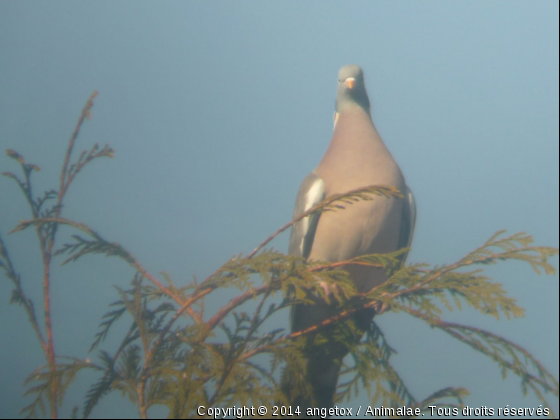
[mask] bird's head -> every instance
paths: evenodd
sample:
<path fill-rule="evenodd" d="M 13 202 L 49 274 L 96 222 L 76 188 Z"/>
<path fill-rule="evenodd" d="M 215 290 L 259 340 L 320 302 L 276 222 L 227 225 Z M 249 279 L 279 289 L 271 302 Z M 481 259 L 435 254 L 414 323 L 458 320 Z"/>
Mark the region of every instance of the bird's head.
<path fill-rule="evenodd" d="M 341 68 L 339 72 L 337 93 L 336 102 L 336 112 L 339 113 L 346 109 L 353 108 L 358 106 L 365 110 L 368 114 L 370 111 L 370 104 L 365 86 L 363 71 L 358 65 L 351 64 Z"/>

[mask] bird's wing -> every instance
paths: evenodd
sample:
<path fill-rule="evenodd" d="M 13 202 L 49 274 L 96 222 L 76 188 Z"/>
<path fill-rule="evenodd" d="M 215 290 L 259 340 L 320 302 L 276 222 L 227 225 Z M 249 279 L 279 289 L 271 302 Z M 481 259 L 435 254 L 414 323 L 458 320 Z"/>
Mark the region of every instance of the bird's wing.
<path fill-rule="evenodd" d="M 315 213 L 301 220 L 293 225 L 290 238 L 288 254 L 292 255 L 296 255 L 308 258 L 312 247 L 318 222 L 320 217 L 320 213 Z M 303 181 L 298 191 L 294 212 L 294 218 L 301 214 L 320 202 L 325 198 L 325 184 L 323 180 L 312 171 Z M 296 323 L 302 320 L 297 308 L 301 311 L 301 305 L 293 305 L 290 310 L 290 324 L 292 331 L 299 330 Z"/>
<path fill-rule="evenodd" d="M 314 237 L 320 214 L 316 213 L 301 220 L 293 225 L 290 238 L 288 254 L 293 255 L 299 255 L 308 258 L 313 242 Z M 294 212 L 294 218 L 298 216 L 320 202 L 325 198 L 325 185 L 323 180 L 312 171 L 303 181 L 299 189 L 296 200 Z"/>
<path fill-rule="evenodd" d="M 416 202 L 413 194 L 409 187 L 407 186 L 405 191 L 401 223 L 398 244 L 398 249 L 409 248 L 412 242 L 415 227 L 417 210 L 416 209 Z M 402 264 L 404 264 L 408 255 L 408 252 L 402 256 Z"/>

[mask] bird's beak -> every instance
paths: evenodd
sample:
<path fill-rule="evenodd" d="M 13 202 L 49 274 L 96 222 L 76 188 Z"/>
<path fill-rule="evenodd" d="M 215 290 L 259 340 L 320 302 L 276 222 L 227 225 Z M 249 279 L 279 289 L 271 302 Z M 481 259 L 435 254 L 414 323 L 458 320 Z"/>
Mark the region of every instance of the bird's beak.
<path fill-rule="evenodd" d="M 355 84 L 355 79 L 352 77 L 345 79 L 345 82 L 349 89 L 353 89 L 353 88 Z"/>

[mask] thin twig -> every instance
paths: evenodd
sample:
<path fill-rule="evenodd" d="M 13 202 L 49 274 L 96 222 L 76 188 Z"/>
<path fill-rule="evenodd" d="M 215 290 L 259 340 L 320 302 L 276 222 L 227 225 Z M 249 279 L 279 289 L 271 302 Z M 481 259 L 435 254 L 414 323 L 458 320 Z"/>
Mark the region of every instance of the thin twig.
<path fill-rule="evenodd" d="M 90 111 L 93 105 L 94 98 L 98 95 L 98 91 L 94 91 L 86 103 L 84 107 L 70 139 L 68 147 L 66 153 L 60 178 L 59 198 L 58 202 L 59 206 L 61 204 L 66 191 L 70 183 L 67 180 L 68 170 L 68 166 L 73 148 L 76 140 L 78 136 L 80 130 L 83 123 L 86 118 L 90 119 Z M 57 212 L 57 218 L 60 214 L 60 211 Z"/>
<path fill-rule="evenodd" d="M 246 258 L 250 259 L 277 236 L 296 223 L 308 216 L 314 213 L 324 211 L 331 211 L 344 208 L 344 206 L 340 205 L 331 206 L 340 200 L 346 204 L 353 204 L 353 202 L 366 199 L 367 194 L 376 195 L 387 197 L 395 197 L 402 198 L 402 194 L 394 186 L 370 185 L 370 186 L 358 188 L 342 194 L 334 194 L 326 198 L 322 201 L 305 212 L 299 215 L 272 234 L 259 244 Z"/>

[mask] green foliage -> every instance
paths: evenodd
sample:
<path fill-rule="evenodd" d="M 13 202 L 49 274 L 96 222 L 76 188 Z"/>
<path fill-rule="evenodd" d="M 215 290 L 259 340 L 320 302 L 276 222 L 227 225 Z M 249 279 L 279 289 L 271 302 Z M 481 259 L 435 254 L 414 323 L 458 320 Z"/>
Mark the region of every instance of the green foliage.
<path fill-rule="evenodd" d="M 99 375 L 85 395 L 81 416 L 87 418 L 108 392 L 119 391 L 137 406 L 141 417 L 146 419 L 150 406 L 167 406 L 170 418 L 192 418 L 198 407 L 269 406 L 288 402 L 278 383 L 282 369 L 290 373 L 290 393 L 306 394 L 304 349 L 310 337 L 318 343 L 328 340 L 322 333 L 329 324 L 337 327 L 332 338 L 350 346 L 350 364 L 344 367 L 338 388 L 337 401 L 350 401 L 363 387 L 368 391 L 372 406 L 419 408 L 423 412 L 429 412 L 429 406 L 462 407 L 468 390 L 448 387 L 435 391 L 424 400 L 417 400 L 406 386 L 406 373 L 401 377 L 391 365 L 393 349 L 376 323 L 372 321 L 361 341 L 351 340 L 357 332 L 350 315 L 365 308 L 374 308 L 378 317 L 389 311 L 407 313 L 446 333 L 496 362 L 504 377 L 510 372 L 520 378 L 523 392 L 533 392 L 547 407 L 546 393 L 558 396 L 558 382 L 531 354 L 511 341 L 479 328 L 444 321 L 442 317 L 449 311 L 467 306 L 496 318 L 504 316 L 508 319 L 523 316 L 523 310 L 502 286 L 484 275 L 481 267 L 501 261 L 517 260 L 528 263 L 537 273 L 555 274 L 549 259 L 559 252 L 554 248 L 533 246 L 531 236 L 521 233 L 508 236 L 499 231 L 481 246 L 453 264 L 433 267 L 424 264 L 402 265 L 402 256 L 408 249 L 384 255 L 369 255 L 333 264 L 318 262 L 309 263 L 300 258 L 264 248 L 272 239 L 302 218 L 322 211 L 343 211 L 345 206 L 377 196 L 401 197 L 394 187 L 371 186 L 330 197 L 275 232 L 249 254 L 235 256 L 202 281 L 179 286 L 164 272 L 160 279 L 146 271 L 139 261 L 118 243 L 107 240 L 86 225 L 61 217 L 64 194 L 78 173 L 93 159 L 113 156 L 113 151 L 107 146 L 82 152 L 75 163 L 70 164 L 71 153 L 81 125 L 92 105 L 92 96 L 83 111 L 66 153 L 59 190 L 50 190 L 37 199 L 32 196 L 31 174 L 40 169 L 35 165 L 26 163 L 21 155 L 11 150 L 6 154 L 22 166 L 23 179 L 6 171 L 4 175 L 14 180 L 25 196 L 31 209 L 32 218 L 19 223 L 11 232 L 35 228 L 43 253 L 43 264 L 49 264 L 51 258 L 64 256 L 63 265 L 93 253 L 120 258 L 135 270 L 129 289 L 116 288 L 119 299 L 110 304 L 90 347 L 97 354 L 95 361 L 55 356 L 49 316 L 45 320 L 46 339 L 31 300 L 27 296 L 4 243 L 0 237 L 0 267 L 14 286 L 11 302 L 23 306 L 48 361 L 28 376 L 26 394 L 34 398 L 21 412 L 30 417 L 47 414 L 48 406 L 54 418 L 65 392 L 81 370 L 89 369 Z M 321 298 L 338 302 L 341 313 L 317 326 L 292 334 L 280 329 L 270 331 L 266 324 L 275 317 L 287 317 L 289 306 L 303 302 L 311 304 L 310 291 Z M 357 264 L 379 267 L 391 274 L 389 280 L 364 296 L 356 291 L 343 267 Z M 114 353 L 100 349 L 116 323 L 127 323 L 128 329 Z M 233 296 L 227 304 L 211 314 L 204 303 L 213 292 L 229 287 Z M 61 226 L 77 231 L 68 242 L 53 249 L 56 233 Z M 277 293 L 286 298 L 281 304 L 271 304 L 269 299 Z M 328 295 L 318 282 L 324 282 L 334 294 Z M 45 210 L 45 203 L 56 200 L 56 204 Z M 50 299 L 46 280 L 45 303 Z"/>

